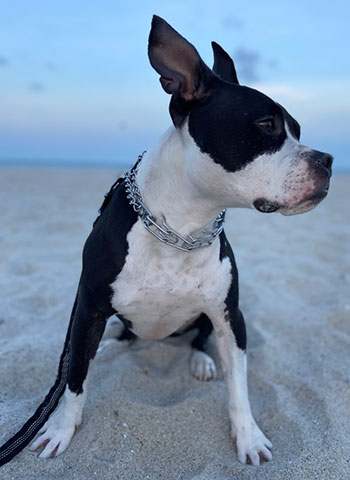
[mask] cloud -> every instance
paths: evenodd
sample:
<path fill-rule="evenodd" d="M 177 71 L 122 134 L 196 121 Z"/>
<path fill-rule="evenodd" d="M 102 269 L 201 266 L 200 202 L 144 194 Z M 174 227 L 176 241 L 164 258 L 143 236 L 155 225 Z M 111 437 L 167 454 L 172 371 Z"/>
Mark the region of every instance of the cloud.
<path fill-rule="evenodd" d="M 8 59 L 2 56 L 0 56 L 0 67 L 6 67 L 9 63 Z"/>
<path fill-rule="evenodd" d="M 232 16 L 226 16 L 226 17 L 222 19 L 222 24 L 225 28 L 230 29 L 242 30 L 244 28 L 244 24 L 243 21 L 236 17 L 231 15 Z"/>
<path fill-rule="evenodd" d="M 268 60 L 264 59 L 258 51 L 248 49 L 245 47 L 238 47 L 234 53 L 233 58 L 237 66 L 238 76 L 240 80 L 241 78 L 244 82 L 251 83 L 258 82 L 262 80 L 261 70 L 267 67 L 270 69 L 276 70 L 278 67 L 278 61 L 274 59 L 270 59 Z"/>
<path fill-rule="evenodd" d="M 262 58 L 259 52 L 251 50 L 249 50 L 244 47 L 239 47 L 235 52 L 233 58 L 237 65 L 238 77 L 248 82 L 256 82 L 260 80 L 259 68 L 260 68 L 262 62 Z"/>
<path fill-rule="evenodd" d="M 275 59 L 271 59 L 269 60 L 268 60 L 267 64 L 269 68 L 273 69 L 277 69 L 279 66 L 279 62 Z"/>
<path fill-rule="evenodd" d="M 29 88 L 32 92 L 39 93 L 43 92 L 45 90 L 45 86 L 42 82 L 34 81 L 29 84 Z"/>
<path fill-rule="evenodd" d="M 44 66 L 45 69 L 49 71 L 55 72 L 59 69 L 58 68 L 57 64 L 51 61 L 46 61 L 43 66 Z"/>

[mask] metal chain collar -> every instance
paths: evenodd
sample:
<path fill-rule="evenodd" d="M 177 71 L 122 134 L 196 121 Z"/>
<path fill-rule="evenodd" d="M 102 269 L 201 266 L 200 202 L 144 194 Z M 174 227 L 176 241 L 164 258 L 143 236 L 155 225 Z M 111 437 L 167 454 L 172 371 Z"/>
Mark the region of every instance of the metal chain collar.
<path fill-rule="evenodd" d="M 211 245 L 223 230 L 226 210 L 224 210 L 214 219 L 206 225 L 185 237 L 179 234 L 168 226 L 163 216 L 161 226 L 157 223 L 157 219 L 153 216 L 144 203 L 136 181 L 136 178 L 140 163 L 145 152 L 138 157 L 138 161 L 132 169 L 125 174 L 124 178 L 128 200 L 130 204 L 140 217 L 144 227 L 154 236 L 162 242 L 177 249 L 188 252 L 211 246 Z"/>

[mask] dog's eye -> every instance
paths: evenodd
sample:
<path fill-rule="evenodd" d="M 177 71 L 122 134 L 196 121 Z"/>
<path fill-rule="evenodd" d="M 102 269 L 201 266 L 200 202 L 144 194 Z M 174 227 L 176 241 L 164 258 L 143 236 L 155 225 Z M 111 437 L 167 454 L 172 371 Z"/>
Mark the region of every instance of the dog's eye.
<path fill-rule="evenodd" d="M 275 124 L 275 119 L 271 117 L 267 118 L 266 118 L 259 120 L 257 122 L 259 126 L 267 132 L 270 133 L 277 133 L 276 122 Z"/>

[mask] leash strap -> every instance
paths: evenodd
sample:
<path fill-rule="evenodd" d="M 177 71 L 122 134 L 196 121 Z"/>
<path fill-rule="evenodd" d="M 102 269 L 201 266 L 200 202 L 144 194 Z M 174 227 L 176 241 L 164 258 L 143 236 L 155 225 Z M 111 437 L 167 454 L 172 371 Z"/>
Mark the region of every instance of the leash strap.
<path fill-rule="evenodd" d="M 61 397 L 64 392 L 68 377 L 70 341 L 70 334 L 78 299 L 78 293 L 77 293 L 73 307 L 64 346 L 60 359 L 58 371 L 55 383 L 51 388 L 44 400 L 39 406 L 35 412 L 17 433 L 4 444 L 0 448 L 0 467 L 7 463 L 26 447 L 45 423 L 51 414 L 56 408 Z"/>
<path fill-rule="evenodd" d="M 58 402 L 64 391 L 67 382 L 69 358 L 69 348 L 62 353 L 56 382 L 50 390 L 45 399 L 30 418 L 16 434 L 0 447 L 0 466 L 6 464 L 24 448 L 29 444 L 57 406 Z"/>
<path fill-rule="evenodd" d="M 94 220 L 93 226 L 95 226 L 101 215 L 109 203 L 112 197 L 114 192 L 118 186 L 122 184 L 125 181 L 127 174 L 126 172 L 122 177 L 118 178 L 111 187 L 109 191 L 105 194 L 103 203 L 102 204 L 99 210 L 99 214 L 95 221 Z M 133 167 L 131 168 L 130 173 L 134 173 L 137 169 L 146 151 L 143 152 L 143 153 L 139 155 L 137 160 Z"/>

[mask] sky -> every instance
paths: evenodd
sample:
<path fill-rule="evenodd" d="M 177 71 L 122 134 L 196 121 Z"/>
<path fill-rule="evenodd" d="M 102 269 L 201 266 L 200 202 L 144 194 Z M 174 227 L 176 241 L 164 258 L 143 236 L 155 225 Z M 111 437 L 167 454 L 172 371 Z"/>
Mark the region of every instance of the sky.
<path fill-rule="evenodd" d="M 348 52 L 350 44 L 350 2 L 343 0 L 273 0 L 240 2 L 233 0 L 120 1 L 103 0 L 97 1 L 0 0 L 0 163 L 35 163 L 101 165 L 132 165 L 139 153 L 149 148 L 171 124 L 168 112 L 169 97 L 161 88 L 157 74 L 150 66 L 147 55 L 147 43 L 152 15 L 157 14 L 163 17 L 195 46 L 206 63 L 212 67 L 213 60 L 210 42 L 214 40 L 233 56 L 240 82 L 264 92 L 286 107 L 302 126 L 302 143 L 335 156 L 335 169 L 339 171 L 350 170 L 350 65 Z"/>

